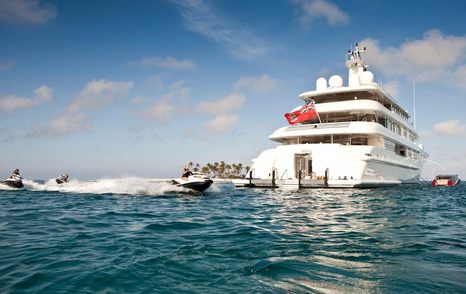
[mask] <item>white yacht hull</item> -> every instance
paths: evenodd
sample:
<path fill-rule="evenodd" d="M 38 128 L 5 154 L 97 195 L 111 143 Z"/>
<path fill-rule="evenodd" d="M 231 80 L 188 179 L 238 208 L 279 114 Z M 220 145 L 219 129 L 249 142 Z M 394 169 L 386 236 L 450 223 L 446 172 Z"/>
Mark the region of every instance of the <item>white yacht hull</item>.
<path fill-rule="evenodd" d="M 274 180 L 275 186 L 286 186 L 295 185 L 299 177 L 299 170 L 301 170 L 301 184 L 312 183 L 313 180 L 320 180 L 324 187 L 365 187 L 395 185 L 418 182 L 424 160 L 422 157 L 403 157 L 379 147 L 370 146 L 331 144 L 294 144 L 290 145 L 283 145 L 263 151 L 255 161 L 251 169 L 252 178 L 264 183 Z M 236 186 L 248 186 L 249 178 L 234 182 Z"/>

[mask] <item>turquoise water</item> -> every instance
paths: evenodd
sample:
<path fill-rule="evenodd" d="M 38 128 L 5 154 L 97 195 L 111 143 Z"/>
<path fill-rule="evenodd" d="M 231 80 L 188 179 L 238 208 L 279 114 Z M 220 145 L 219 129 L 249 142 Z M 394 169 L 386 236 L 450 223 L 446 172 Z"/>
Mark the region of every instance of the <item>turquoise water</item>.
<path fill-rule="evenodd" d="M 433 188 L 426 184 L 378 189 L 319 189 L 290 192 L 275 190 L 237 189 L 228 184 L 216 184 L 203 194 L 193 195 L 171 190 L 164 184 L 134 178 L 130 179 L 110 179 L 87 182 L 74 181 L 66 188 L 47 183 L 28 182 L 23 190 L 0 190 L 0 293 L 67 293 L 71 292 L 94 293 L 226 293 L 381 292 L 385 293 L 436 292 L 443 293 L 466 292 L 466 185 L 449 188 Z"/>

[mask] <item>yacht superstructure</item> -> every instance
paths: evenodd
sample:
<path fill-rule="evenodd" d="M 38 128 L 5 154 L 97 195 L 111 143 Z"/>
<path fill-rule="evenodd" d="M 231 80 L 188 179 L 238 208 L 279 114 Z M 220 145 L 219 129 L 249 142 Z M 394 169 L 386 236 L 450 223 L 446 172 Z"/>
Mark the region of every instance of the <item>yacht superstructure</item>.
<path fill-rule="evenodd" d="M 349 74 L 347 87 L 343 85 L 343 79 L 336 74 L 327 79 L 321 77 L 316 80 L 316 90 L 302 93 L 298 96 L 308 105 L 312 105 L 317 114 L 314 118 L 295 124 L 279 128 L 269 136 L 270 139 L 281 144 L 274 148 L 263 151 L 253 162 L 251 169 L 248 173 L 248 179 L 233 182 L 238 186 L 266 186 L 297 185 L 336 187 L 360 187 L 390 185 L 405 183 L 414 183 L 418 181 L 424 161 L 428 157 L 421 144 L 417 144 L 418 135 L 408 120 L 409 115 L 393 98 L 374 81 L 374 76 L 367 68 L 362 57 L 366 49 L 360 50 L 357 45 L 354 49 L 348 51 L 346 65 Z M 295 108 L 293 112 L 302 109 L 302 105 Z"/>

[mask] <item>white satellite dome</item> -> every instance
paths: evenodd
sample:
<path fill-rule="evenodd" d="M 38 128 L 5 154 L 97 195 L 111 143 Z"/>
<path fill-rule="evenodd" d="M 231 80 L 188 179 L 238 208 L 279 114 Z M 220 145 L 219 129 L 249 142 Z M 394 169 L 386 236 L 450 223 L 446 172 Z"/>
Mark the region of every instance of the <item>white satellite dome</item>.
<path fill-rule="evenodd" d="M 326 89 L 327 87 L 327 80 L 325 78 L 321 77 L 316 80 L 316 91 L 321 91 Z"/>
<path fill-rule="evenodd" d="M 369 84 L 373 83 L 374 79 L 374 76 L 372 72 L 368 71 L 365 71 L 360 74 L 360 83 L 363 84 Z"/>
<path fill-rule="evenodd" d="M 329 80 L 329 84 L 330 88 L 335 88 L 342 87 L 343 85 L 343 80 L 341 76 L 337 75 L 332 75 Z"/>

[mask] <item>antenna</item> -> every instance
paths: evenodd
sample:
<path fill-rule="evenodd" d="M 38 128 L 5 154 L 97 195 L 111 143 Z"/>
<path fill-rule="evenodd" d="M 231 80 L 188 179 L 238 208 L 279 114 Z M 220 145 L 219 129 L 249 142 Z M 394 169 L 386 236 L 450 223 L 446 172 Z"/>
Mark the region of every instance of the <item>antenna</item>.
<path fill-rule="evenodd" d="M 416 128 L 416 98 L 415 85 L 415 81 L 413 78 L 413 126 L 415 130 Z"/>

